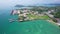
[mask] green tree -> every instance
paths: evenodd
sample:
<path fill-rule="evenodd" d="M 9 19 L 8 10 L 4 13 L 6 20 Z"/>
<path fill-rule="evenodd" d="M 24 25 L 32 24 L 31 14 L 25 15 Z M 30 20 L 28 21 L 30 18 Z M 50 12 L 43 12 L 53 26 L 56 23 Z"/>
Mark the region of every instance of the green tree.
<path fill-rule="evenodd" d="M 60 18 L 60 11 L 59 11 L 54 14 L 54 15 L 56 18 Z"/>

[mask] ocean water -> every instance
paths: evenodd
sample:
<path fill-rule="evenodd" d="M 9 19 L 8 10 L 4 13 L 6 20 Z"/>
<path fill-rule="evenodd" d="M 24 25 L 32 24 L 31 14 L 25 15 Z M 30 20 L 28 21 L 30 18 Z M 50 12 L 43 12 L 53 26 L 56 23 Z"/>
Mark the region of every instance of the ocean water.
<path fill-rule="evenodd" d="M 15 18 L 19 16 L 14 16 L 10 15 L 11 11 L 13 8 L 7 8 L 3 10 L 0 10 L 0 34 L 60 34 L 60 28 L 54 24 L 48 22 L 44 20 L 36 20 L 23 22 L 17 22 L 9 23 L 9 19 L 11 18 Z"/>

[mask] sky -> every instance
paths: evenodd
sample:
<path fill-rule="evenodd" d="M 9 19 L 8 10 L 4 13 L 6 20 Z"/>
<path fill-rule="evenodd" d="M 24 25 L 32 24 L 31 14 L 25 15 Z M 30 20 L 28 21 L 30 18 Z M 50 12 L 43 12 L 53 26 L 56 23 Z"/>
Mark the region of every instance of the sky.
<path fill-rule="evenodd" d="M 60 3 L 60 0 L 0 0 L 0 6 L 3 7 L 8 6 L 6 7 L 11 6 L 13 6 L 17 4 L 24 5 L 28 5 L 39 4 L 44 4 L 55 3 Z"/>

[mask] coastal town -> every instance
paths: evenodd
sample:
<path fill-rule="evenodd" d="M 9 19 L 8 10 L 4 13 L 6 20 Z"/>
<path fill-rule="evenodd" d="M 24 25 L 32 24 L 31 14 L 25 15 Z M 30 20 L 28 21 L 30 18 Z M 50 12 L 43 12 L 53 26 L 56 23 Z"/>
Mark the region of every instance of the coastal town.
<path fill-rule="evenodd" d="M 18 15 L 18 16 L 17 20 L 11 19 L 10 18 L 10 22 L 17 21 L 22 22 L 27 21 L 36 20 L 40 19 L 41 20 L 45 20 L 56 24 L 60 26 L 60 19 L 59 18 L 55 18 L 54 15 L 50 14 L 53 13 L 55 13 L 55 10 L 51 9 L 43 12 L 42 11 L 40 12 L 36 10 L 33 10 L 25 8 L 23 9 L 18 9 L 12 10 L 11 15 L 14 15 L 12 16 L 17 15 Z M 42 8 L 41 8 L 39 9 L 44 9 Z"/>
<path fill-rule="evenodd" d="M 0 0 L 0 34 L 60 34 L 60 0 Z"/>

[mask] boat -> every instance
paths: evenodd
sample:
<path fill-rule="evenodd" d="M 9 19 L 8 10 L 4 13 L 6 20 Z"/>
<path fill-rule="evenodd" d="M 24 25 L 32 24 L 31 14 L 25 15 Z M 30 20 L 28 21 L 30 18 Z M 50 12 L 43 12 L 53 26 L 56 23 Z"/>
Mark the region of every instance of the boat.
<path fill-rule="evenodd" d="M 9 19 L 10 24 L 11 23 L 15 21 L 14 19 Z"/>

